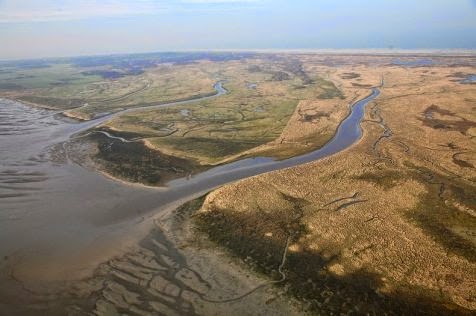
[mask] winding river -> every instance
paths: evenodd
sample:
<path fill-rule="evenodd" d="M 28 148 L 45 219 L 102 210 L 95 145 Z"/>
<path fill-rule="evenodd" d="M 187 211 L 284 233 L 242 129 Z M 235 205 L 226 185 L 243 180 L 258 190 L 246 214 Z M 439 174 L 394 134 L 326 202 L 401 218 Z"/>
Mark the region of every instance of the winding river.
<path fill-rule="evenodd" d="M 264 157 L 246 159 L 213 168 L 192 177 L 174 180 L 168 183 L 166 188 L 151 188 L 125 184 L 108 179 L 95 171 L 86 169 L 70 161 L 63 144 L 79 133 L 103 123 L 114 116 L 129 112 L 196 102 L 219 96 L 227 92 L 219 81 L 214 87 L 216 95 L 190 100 L 157 105 L 151 107 L 130 109 L 85 122 L 78 122 L 64 118 L 54 111 L 31 107 L 10 100 L 0 99 L 0 259 L 0 295 L 18 279 L 31 282 L 69 279 L 72 275 L 79 277 L 94 268 L 98 263 L 116 252 L 122 251 L 150 226 L 150 218 L 227 183 L 262 173 L 303 164 L 332 155 L 347 148 L 357 141 L 362 135 L 360 124 L 365 112 L 365 106 L 380 94 L 376 87 L 369 96 L 352 105 L 350 114 L 342 121 L 334 137 L 323 147 L 307 154 L 280 161 Z"/>

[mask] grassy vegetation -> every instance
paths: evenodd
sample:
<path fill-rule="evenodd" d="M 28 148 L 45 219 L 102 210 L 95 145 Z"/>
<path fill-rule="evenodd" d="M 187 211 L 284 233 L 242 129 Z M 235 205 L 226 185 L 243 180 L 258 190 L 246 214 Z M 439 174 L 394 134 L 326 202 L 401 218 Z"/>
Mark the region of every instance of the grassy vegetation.
<path fill-rule="evenodd" d="M 470 232 L 476 225 L 476 219 L 468 213 L 464 212 L 454 206 L 457 203 L 473 209 L 476 207 L 476 190 L 462 181 L 457 179 L 452 179 L 447 176 L 435 173 L 427 168 L 421 168 L 409 163 L 405 163 L 411 170 L 401 170 L 397 171 L 389 169 L 381 170 L 372 173 L 368 172 L 353 178 L 374 183 L 380 186 L 387 191 L 397 185 L 402 179 L 409 178 L 417 179 L 426 185 L 427 191 L 420 198 L 418 205 L 414 208 L 406 212 L 408 218 L 424 229 L 440 243 L 445 246 L 448 251 L 463 256 L 474 263 L 476 260 L 476 248 L 474 247 L 475 239 Z"/>
<path fill-rule="evenodd" d="M 198 69 L 193 65 L 172 67 L 165 65 L 156 66 L 152 60 L 146 70 L 125 61 L 123 65 L 113 59 L 110 64 L 99 62 L 76 62 L 72 60 L 60 60 L 40 65 L 42 66 L 30 65 L 24 66 L 13 64 L 0 65 L 0 93 L 5 96 L 50 107 L 68 110 L 74 108 L 78 108 L 74 111 L 70 111 L 70 115 L 86 118 L 90 118 L 99 113 L 118 111 L 123 108 L 155 104 L 185 99 L 198 95 L 206 95 L 214 92 L 212 85 L 214 81 L 209 74 Z M 138 64 L 144 66 L 142 62 Z"/>
<path fill-rule="evenodd" d="M 413 177 L 421 179 L 427 186 L 427 192 L 422 196 L 417 206 L 413 209 L 407 212 L 408 218 L 413 221 L 427 232 L 437 241 L 443 245 L 449 252 L 457 254 L 464 257 L 471 262 L 476 262 L 476 239 L 474 235 L 474 227 L 476 227 L 476 218 L 468 212 L 463 211 L 464 208 L 472 209 L 476 209 L 476 189 L 460 179 L 451 178 L 447 176 L 434 172 L 426 168 L 417 167 L 409 163 L 409 167 L 414 168 Z M 460 205 L 459 209 L 456 205 Z"/>
<path fill-rule="evenodd" d="M 264 60 L 254 60 L 221 64 L 207 64 L 202 66 L 209 72 L 216 73 L 226 80 L 225 86 L 229 93 L 219 98 L 205 101 L 197 104 L 126 114 L 110 122 L 109 126 L 116 130 L 139 131 L 157 135 L 157 137 L 148 137 L 149 144 L 158 149 L 178 156 L 196 160 L 202 164 L 214 164 L 252 148 L 274 140 L 278 138 L 301 99 L 341 98 L 342 94 L 332 82 L 305 73 L 300 65 L 293 60 L 284 59 L 277 63 Z M 296 153 L 290 152 L 287 157 Z"/>
<path fill-rule="evenodd" d="M 376 291 L 381 284 L 380 277 L 362 270 L 340 277 L 328 271 L 328 267 L 338 258 L 339 254 L 330 257 L 312 249 L 303 249 L 297 252 L 288 251 L 284 268 L 286 280 L 278 284 L 290 294 L 306 304 L 310 311 L 319 315 L 333 315 L 344 311 L 359 314 L 395 315 L 408 314 L 457 313 L 466 314 L 463 310 L 451 308 L 437 304 L 429 297 L 423 295 L 416 297 L 409 297 L 402 293 L 386 295 Z M 276 280 L 281 278 L 278 269 L 282 261 L 287 238 L 291 236 L 291 242 L 299 241 L 300 237 L 308 233 L 308 227 L 301 221 L 302 213 L 307 205 L 306 201 L 287 196 L 284 198 L 291 202 L 292 207 L 273 209 L 272 211 L 254 210 L 247 212 L 237 212 L 233 210 L 213 209 L 197 213 L 193 216 L 195 225 L 213 241 L 229 250 L 232 255 L 242 260 L 254 270 Z M 198 209 L 202 198 L 182 207 Z"/>
<path fill-rule="evenodd" d="M 100 76 L 87 76 L 81 73 L 82 70 L 69 64 L 54 64 L 43 67 L 35 68 L 11 67 L 5 67 L 7 71 L 0 72 L 0 85 L 10 84 L 18 86 L 21 89 L 46 89 L 60 86 L 75 85 L 86 85 L 100 80 Z"/>
<path fill-rule="evenodd" d="M 33 95 L 26 95 L 20 98 L 20 100 L 23 101 L 55 108 L 67 109 L 71 109 L 79 107 L 85 103 L 84 99 L 65 99 L 52 97 L 48 97 Z"/>
<path fill-rule="evenodd" d="M 146 147 L 139 142 L 126 143 L 116 140 L 112 140 L 101 134 L 94 134 L 89 137 L 98 144 L 98 151 L 94 158 L 99 164 L 103 170 L 120 178 L 131 182 L 149 185 L 163 185 L 169 180 L 180 177 L 185 177 L 191 173 L 203 170 L 202 167 L 190 161 L 157 152 Z"/>
<path fill-rule="evenodd" d="M 201 137 L 166 137 L 168 138 L 159 139 L 153 143 L 159 148 L 166 147 L 173 148 L 174 151 L 180 151 L 187 155 L 197 157 L 210 157 L 212 154 L 215 157 L 220 158 L 235 154 L 255 147 L 262 143 L 258 140 L 224 139 L 217 139 Z"/>
<path fill-rule="evenodd" d="M 161 153 L 188 160 L 188 164 L 213 165 L 241 154 L 246 151 L 267 143 L 278 138 L 301 100 L 336 99 L 343 98 L 342 92 L 331 82 L 322 78 L 316 73 L 306 72 L 299 58 L 287 56 L 224 54 L 170 54 L 145 56 L 118 56 L 52 60 L 39 63 L 1 64 L 0 85 L 5 96 L 29 102 L 65 110 L 67 115 L 83 119 L 90 119 L 102 114 L 119 111 L 126 108 L 155 105 L 169 102 L 214 94 L 213 84 L 218 80 L 223 80 L 228 93 L 216 99 L 211 99 L 197 103 L 160 109 L 129 113 L 106 123 L 111 133 L 132 133 L 139 138 L 147 140 L 148 148 L 137 149 L 141 144 L 134 144 L 134 152 L 148 155 L 150 148 L 158 149 Z M 101 151 L 101 159 L 108 170 L 121 177 L 130 174 L 132 182 L 145 178 L 120 169 L 118 154 Z M 289 147 L 276 152 L 267 148 L 265 154 L 282 158 L 305 152 L 308 148 L 293 148 Z M 314 135 L 322 144 L 323 135 Z M 176 64 L 163 64 L 169 60 Z M 324 139 L 332 136 L 326 132 Z M 305 142 L 313 145 L 315 141 Z M 322 115 L 329 117 L 329 112 Z"/>
<path fill-rule="evenodd" d="M 318 78 L 317 82 L 316 82 L 323 91 L 323 92 L 319 94 L 318 98 L 321 99 L 332 99 L 337 98 L 344 99 L 344 96 L 341 90 L 338 89 L 332 81 L 326 80 L 322 78 Z"/>
<path fill-rule="evenodd" d="M 284 290 L 298 298 L 319 314 L 408 314 L 437 315 L 474 314 L 475 228 L 476 193 L 474 183 L 474 159 L 470 148 L 474 147 L 474 113 L 471 88 L 448 80 L 446 76 L 454 69 L 444 67 L 432 69 L 431 76 L 422 69 L 411 70 L 394 67 L 369 68 L 348 66 L 329 73 L 329 78 L 344 77 L 348 82 L 338 82 L 339 86 L 360 88 L 377 85 L 383 72 L 386 82 L 381 95 L 369 108 L 378 108 L 379 114 L 362 124 L 364 131 L 363 139 L 347 151 L 315 163 L 261 175 L 222 187 L 209 195 L 201 211 L 194 216 L 196 225 L 214 241 L 257 270 L 276 280 L 281 277 L 277 272 L 288 237 L 292 237 L 284 270 L 288 281 L 282 283 Z M 283 192 L 308 200 L 294 207 L 278 194 Z M 303 112 L 301 128 L 308 119 L 317 119 L 318 111 Z"/>
<path fill-rule="evenodd" d="M 390 189 L 397 185 L 400 180 L 406 175 L 401 173 L 403 171 L 390 170 L 380 170 L 376 172 L 367 172 L 353 178 L 357 180 L 362 180 L 374 183 L 382 187 L 386 190 Z"/>

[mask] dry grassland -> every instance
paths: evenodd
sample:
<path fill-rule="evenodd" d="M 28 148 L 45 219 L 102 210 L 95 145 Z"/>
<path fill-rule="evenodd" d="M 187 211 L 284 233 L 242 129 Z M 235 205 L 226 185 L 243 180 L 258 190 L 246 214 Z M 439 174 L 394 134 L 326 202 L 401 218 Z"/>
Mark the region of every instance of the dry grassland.
<path fill-rule="evenodd" d="M 249 260 L 257 270 L 275 276 L 286 241 L 290 239 L 286 269 L 288 280 L 285 287 L 289 292 L 305 301 L 311 309 L 325 314 L 342 311 L 368 312 L 469 314 L 476 309 L 476 143 L 476 90 L 474 84 L 461 84 L 457 79 L 460 73 L 475 73 L 475 67 L 416 67 L 351 65 L 328 69 L 329 76 L 342 89 L 374 85 L 382 74 L 385 83 L 378 98 L 368 105 L 363 126 L 364 138 L 352 148 L 324 160 L 243 180 L 223 187 L 209 194 L 197 216 L 198 227 L 216 241 L 240 257 Z M 306 110 L 311 102 L 301 102 L 287 127 L 298 138 L 309 129 L 299 118 L 300 112 L 310 116 L 317 115 L 317 109 Z"/>

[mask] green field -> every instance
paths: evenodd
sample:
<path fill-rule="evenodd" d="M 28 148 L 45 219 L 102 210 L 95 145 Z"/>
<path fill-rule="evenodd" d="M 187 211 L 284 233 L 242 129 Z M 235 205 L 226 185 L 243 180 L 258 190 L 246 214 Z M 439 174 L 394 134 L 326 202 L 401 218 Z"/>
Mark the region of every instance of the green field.
<path fill-rule="evenodd" d="M 150 110 L 141 110 L 117 116 L 97 129 L 118 135 L 134 135 L 146 149 L 134 148 L 136 163 L 142 166 L 141 153 L 149 157 L 154 153 L 184 159 L 190 163 L 181 162 L 187 169 L 195 170 L 248 156 L 259 155 L 253 149 L 278 139 L 300 101 L 325 99 L 342 100 L 345 95 L 323 73 L 305 68 L 302 60 L 295 56 L 265 55 L 241 56 L 233 55 L 178 55 L 149 57 L 107 57 L 72 60 L 65 59 L 18 65 L 0 63 L 0 96 L 63 110 L 66 115 L 87 120 L 106 113 L 117 112 L 128 108 L 143 107 L 215 94 L 213 85 L 221 80 L 228 93 L 219 97 L 181 105 Z M 118 141 L 99 137 L 89 140 L 100 145 L 95 159 L 113 174 L 124 174 L 118 171 L 124 162 L 120 155 L 111 153 L 106 143 Z M 289 147 L 278 152 L 268 148 L 260 153 L 281 158 L 292 156 L 308 149 Z M 134 170 L 134 162 L 126 161 L 131 168 L 123 177 L 137 181 L 146 173 L 145 167 Z M 151 159 L 158 171 L 163 160 Z M 121 145 L 122 154 L 128 151 Z M 172 171 L 174 166 L 167 166 Z"/>
<path fill-rule="evenodd" d="M 223 64 L 211 64 L 205 63 L 200 66 L 212 73 L 219 74 L 219 78 L 225 80 L 224 86 L 229 94 L 197 103 L 126 114 L 115 119 L 106 125 L 112 129 L 142 134 L 148 139 L 148 143 L 153 147 L 173 155 L 196 160 L 203 164 L 215 164 L 245 151 L 276 139 L 281 133 L 300 100 L 308 99 L 341 98 L 341 93 L 332 83 L 317 76 L 304 75 L 300 72 L 284 71 L 290 68 L 289 61 L 285 61 L 281 64 L 258 60 L 231 62 Z"/>

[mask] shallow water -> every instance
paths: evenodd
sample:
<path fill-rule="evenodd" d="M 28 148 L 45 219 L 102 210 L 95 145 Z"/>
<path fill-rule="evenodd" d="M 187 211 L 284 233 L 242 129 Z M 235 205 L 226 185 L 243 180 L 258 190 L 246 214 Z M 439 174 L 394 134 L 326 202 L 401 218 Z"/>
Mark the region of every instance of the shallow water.
<path fill-rule="evenodd" d="M 171 191 L 176 190 L 189 190 L 200 187 L 210 189 L 228 182 L 271 171 L 290 167 L 302 164 L 323 158 L 334 154 L 347 148 L 359 139 L 362 134 L 360 126 L 365 110 L 365 105 L 378 96 L 380 92 L 378 89 L 373 89 L 372 94 L 353 105 L 351 114 L 341 123 L 334 137 L 321 148 L 307 154 L 279 161 L 265 157 L 249 158 L 213 168 L 193 177 L 189 179 L 184 178 L 171 181 L 167 184 Z"/>
<path fill-rule="evenodd" d="M 123 202 L 130 199 L 138 199 L 156 190 L 144 189 L 123 185 L 109 180 L 95 172 L 82 168 L 68 160 L 62 149 L 62 143 L 89 123 L 84 124 L 59 119 L 53 111 L 29 107 L 13 101 L 0 100 L 0 258 L 18 259 L 27 260 L 31 256 L 53 255 L 65 251 L 76 251 L 99 236 L 101 230 L 96 227 L 99 218 L 117 212 Z"/>
<path fill-rule="evenodd" d="M 467 83 L 465 84 L 472 83 L 476 83 L 476 75 L 472 74 L 473 75 L 470 75 L 461 82 L 463 83 Z"/>
<path fill-rule="evenodd" d="M 392 64 L 402 66 L 414 67 L 425 66 L 430 66 L 435 64 L 434 60 L 429 58 L 413 59 L 403 59 L 399 58 L 392 61 Z"/>
<path fill-rule="evenodd" d="M 4 258 L 1 267 L 2 279 L 7 278 L 13 266 L 17 270 L 16 277 L 24 281 L 30 279 L 59 279 L 78 275 L 92 265 L 91 252 L 98 244 L 107 243 L 119 247 L 113 241 L 137 233 L 143 222 L 167 208 L 199 196 L 223 184 L 258 174 L 301 164 L 329 156 L 348 147 L 361 137 L 360 122 L 364 114 L 365 105 L 378 96 L 379 91 L 375 88 L 371 95 L 355 104 L 350 115 L 341 123 L 334 138 L 319 150 L 301 156 L 279 161 L 264 157 L 246 159 L 214 168 L 193 177 L 174 180 L 168 183 L 168 189 L 148 188 L 130 185 L 111 180 L 94 171 L 83 168 L 70 161 L 63 145 L 74 135 L 108 120 L 111 116 L 102 117 L 93 121 L 79 123 L 61 118 L 53 111 L 29 107 L 14 101 L 0 100 L 0 258 Z M 218 96 L 226 92 L 219 82 L 215 87 Z M 185 101 L 155 106 L 160 107 L 189 103 Z"/>

